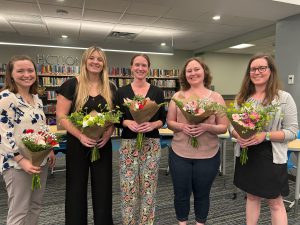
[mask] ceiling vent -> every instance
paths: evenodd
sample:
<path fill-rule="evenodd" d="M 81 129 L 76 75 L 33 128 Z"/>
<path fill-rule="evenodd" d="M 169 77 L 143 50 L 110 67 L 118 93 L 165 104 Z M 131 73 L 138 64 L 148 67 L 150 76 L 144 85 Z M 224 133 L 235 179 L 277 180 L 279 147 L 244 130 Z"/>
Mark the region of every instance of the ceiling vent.
<path fill-rule="evenodd" d="M 113 31 L 107 36 L 110 38 L 123 39 L 132 40 L 138 35 L 135 33 L 123 32 Z"/>
<path fill-rule="evenodd" d="M 41 16 L 37 15 L 25 15 L 9 14 L 11 15 L 6 15 L 4 16 L 10 24 L 11 23 L 18 23 L 35 24 L 44 24 L 41 18 Z"/>

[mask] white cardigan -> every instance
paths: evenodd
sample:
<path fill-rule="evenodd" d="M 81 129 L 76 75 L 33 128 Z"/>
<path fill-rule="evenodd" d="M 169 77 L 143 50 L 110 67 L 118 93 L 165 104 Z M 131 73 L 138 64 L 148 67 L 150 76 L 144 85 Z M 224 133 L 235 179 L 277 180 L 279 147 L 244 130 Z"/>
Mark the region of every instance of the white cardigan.
<path fill-rule="evenodd" d="M 284 142 L 272 142 L 273 159 L 273 163 L 278 164 L 283 164 L 287 162 L 287 158 L 288 142 L 289 142 L 297 138 L 298 134 L 297 108 L 294 100 L 290 94 L 281 90 L 278 92 L 279 98 L 275 98 L 272 102 L 272 105 L 279 104 L 280 106 L 269 126 L 266 131 L 276 131 L 281 130 L 285 133 Z M 234 148 L 235 152 L 235 156 L 240 157 L 240 146 L 237 142 Z M 229 127 L 230 132 L 231 134 L 234 128 L 231 126 Z"/>

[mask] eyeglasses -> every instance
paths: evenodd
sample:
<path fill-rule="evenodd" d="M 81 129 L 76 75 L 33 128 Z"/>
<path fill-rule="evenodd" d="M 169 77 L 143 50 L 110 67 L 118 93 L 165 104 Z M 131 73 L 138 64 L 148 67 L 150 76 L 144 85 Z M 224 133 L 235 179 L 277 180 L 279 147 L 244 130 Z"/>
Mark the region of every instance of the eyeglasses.
<path fill-rule="evenodd" d="M 261 73 L 265 72 L 269 67 L 267 66 L 259 66 L 261 67 L 256 67 L 250 68 L 250 74 L 254 74 L 257 70 Z"/>

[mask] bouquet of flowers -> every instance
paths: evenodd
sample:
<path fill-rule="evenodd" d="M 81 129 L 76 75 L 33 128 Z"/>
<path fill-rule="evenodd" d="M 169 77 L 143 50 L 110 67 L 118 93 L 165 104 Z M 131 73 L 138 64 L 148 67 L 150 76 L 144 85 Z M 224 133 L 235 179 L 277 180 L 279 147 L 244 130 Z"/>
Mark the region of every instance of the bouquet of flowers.
<path fill-rule="evenodd" d="M 22 143 L 23 143 L 25 147 L 23 152 L 22 153 L 26 159 L 30 160 L 33 165 L 36 166 L 40 166 L 40 165 L 43 161 L 49 154 L 51 150 L 55 147 L 59 147 L 59 143 L 58 139 L 55 134 L 49 132 L 49 130 L 47 126 L 42 126 L 41 130 L 36 131 L 32 129 L 25 129 L 23 132 L 22 139 Z M 33 174 L 32 178 L 32 182 L 31 189 L 33 190 L 37 188 L 41 188 L 40 175 L 38 174 Z"/>
<path fill-rule="evenodd" d="M 227 109 L 227 115 L 232 125 L 241 138 L 247 139 L 252 136 L 258 132 L 263 130 L 268 124 L 278 109 L 278 105 L 271 105 L 264 107 L 261 105 L 256 106 L 251 102 L 247 102 L 243 104 L 239 108 L 235 107 L 232 102 Z M 242 165 L 246 164 L 248 159 L 247 152 L 248 147 L 242 148 L 240 157 L 240 161 Z"/>
<path fill-rule="evenodd" d="M 207 98 L 203 99 L 200 99 L 196 97 L 192 97 L 189 99 L 185 99 L 184 96 L 179 95 L 178 98 L 179 99 L 173 98 L 172 99 L 180 110 L 186 119 L 190 124 L 198 124 L 202 122 L 210 116 L 217 113 L 221 113 L 224 112 L 224 106 L 223 106 L 216 102 L 212 102 L 211 100 Z M 199 145 L 196 137 L 191 137 L 190 140 L 191 145 L 195 148 L 198 148 Z"/>
<path fill-rule="evenodd" d="M 124 106 L 128 107 L 131 114 L 134 120 L 135 121 L 139 124 L 150 121 L 150 119 L 154 116 L 161 106 L 165 105 L 165 103 L 158 104 L 154 101 L 139 95 L 137 95 L 133 97 L 133 99 L 126 98 L 122 99 L 124 100 Z M 136 146 L 138 150 L 141 150 L 143 142 L 144 137 L 144 133 L 138 133 L 137 136 Z"/>
<path fill-rule="evenodd" d="M 102 137 L 103 133 L 107 130 L 108 127 L 115 123 L 119 123 L 120 122 L 120 118 L 122 113 L 117 108 L 114 110 L 109 110 L 107 104 L 105 107 L 106 110 L 100 110 L 101 112 L 100 113 L 94 110 L 87 114 L 82 111 L 74 112 L 68 117 L 71 122 L 77 127 L 80 129 L 83 134 L 92 139 L 97 140 Z M 99 159 L 100 159 L 100 154 L 98 149 L 95 145 L 91 152 L 91 157 L 90 155 L 91 162 L 93 162 Z M 100 104 L 99 107 L 100 109 Z"/>

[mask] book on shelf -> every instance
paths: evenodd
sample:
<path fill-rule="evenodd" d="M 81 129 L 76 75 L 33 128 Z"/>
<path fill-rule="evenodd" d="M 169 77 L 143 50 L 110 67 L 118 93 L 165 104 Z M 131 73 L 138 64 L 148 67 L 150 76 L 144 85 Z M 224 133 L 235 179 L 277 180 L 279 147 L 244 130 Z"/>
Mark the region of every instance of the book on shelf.
<path fill-rule="evenodd" d="M 54 77 L 48 76 L 50 77 L 41 77 L 39 78 L 39 82 L 42 86 L 47 87 L 56 87 L 60 86 L 67 80 L 73 77 Z"/>
<path fill-rule="evenodd" d="M 7 64 L 3 63 L 2 65 L 1 63 L 0 70 L 0 74 L 5 74 L 6 70 L 6 68 Z"/>
<path fill-rule="evenodd" d="M 37 72 L 38 74 L 49 75 L 67 75 L 69 74 L 74 75 L 79 74 L 80 70 L 80 66 L 73 66 L 56 64 L 52 65 L 38 64 L 37 67 Z"/>
<path fill-rule="evenodd" d="M 178 77 L 179 73 L 179 69 L 150 69 L 149 73 L 149 77 Z M 131 70 L 130 68 L 118 67 L 110 67 L 109 70 L 109 75 L 113 77 L 114 76 L 131 76 Z"/>

